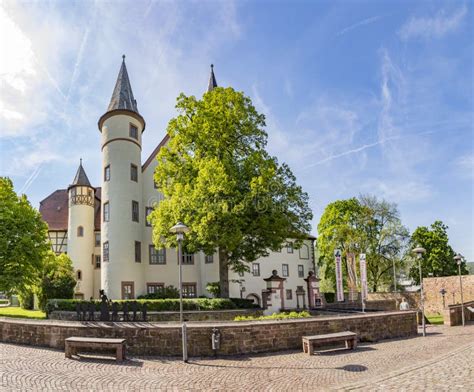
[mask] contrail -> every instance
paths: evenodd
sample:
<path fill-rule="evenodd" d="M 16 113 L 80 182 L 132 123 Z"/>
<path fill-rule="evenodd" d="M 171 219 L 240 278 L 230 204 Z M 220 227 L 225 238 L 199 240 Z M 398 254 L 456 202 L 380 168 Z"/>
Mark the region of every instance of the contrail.
<path fill-rule="evenodd" d="M 38 176 L 41 170 L 42 164 L 39 164 L 37 167 L 26 181 L 19 193 L 22 194 L 26 192 L 34 181 Z"/>
<path fill-rule="evenodd" d="M 336 34 L 336 36 L 340 36 L 358 27 L 366 25 L 374 22 L 381 18 L 381 16 L 375 16 L 363 20 L 356 23 L 343 29 Z"/>

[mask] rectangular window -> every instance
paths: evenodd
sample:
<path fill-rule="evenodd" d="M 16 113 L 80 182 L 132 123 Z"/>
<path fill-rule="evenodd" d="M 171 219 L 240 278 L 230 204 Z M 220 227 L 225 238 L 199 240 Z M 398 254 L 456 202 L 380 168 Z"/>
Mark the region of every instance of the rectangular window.
<path fill-rule="evenodd" d="M 288 300 L 292 300 L 292 291 L 291 289 L 287 289 L 286 292 L 286 299 Z"/>
<path fill-rule="evenodd" d="M 102 257 L 104 262 L 108 262 L 109 260 L 109 242 L 107 241 L 103 243 L 103 252 Z"/>
<path fill-rule="evenodd" d="M 252 272 L 253 276 L 260 276 L 260 267 L 259 263 L 253 263 L 252 266 Z"/>
<path fill-rule="evenodd" d="M 210 264 L 213 263 L 213 256 L 212 254 L 210 255 L 205 255 L 205 262 L 206 264 Z"/>
<path fill-rule="evenodd" d="M 183 283 L 182 285 L 183 297 L 188 298 L 196 298 L 196 283 Z"/>
<path fill-rule="evenodd" d="M 103 221 L 105 222 L 109 222 L 110 215 L 110 211 L 109 202 L 107 202 L 103 204 Z"/>
<path fill-rule="evenodd" d="M 96 247 L 100 246 L 101 242 L 101 237 L 100 232 L 96 232 L 95 235 L 95 245 Z"/>
<path fill-rule="evenodd" d="M 151 222 L 149 222 L 148 217 L 153 211 L 153 207 L 146 207 L 145 210 L 145 222 L 146 226 L 151 226 Z"/>
<path fill-rule="evenodd" d="M 135 125 L 131 124 L 130 125 L 130 134 L 129 132 L 130 137 L 135 139 L 138 140 L 138 129 Z"/>
<path fill-rule="evenodd" d="M 141 242 L 137 241 L 135 241 L 135 262 L 141 263 Z"/>
<path fill-rule="evenodd" d="M 122 299 L 134 299 L 134 282 L 122 282 Z"/>
<path fill-rule="evenodd" d="M 107 165 L 104 169 L 104 181 L 109 181 L 110 179 L 110 165 Z"/>
<path fill-rule="evenodd" d="M 132 201 L 132 221 L 137 222 L 139 222 L 139 205 L 138 201 Z"/>
<path fill-rule="evenodd" d="M 304 278 L 304 266 L 302 265 L 298 265 L 298 277 L 300 278 Z"/>
<path fill-rule="evenodd" d="M 192 254 L 187 253 L 183 253 L 182 256 L 182 264 L 185 265 L 193 265 L 194 263 L 194 254 L 190 253 Z"/>
<path fill-rule="evenodd" d="M 131 163 L 130 170 L 130 175 L 131 181 L 138 182 L 138 169 L 136 165 L 132 164 Z"/>
<path fill-rule="evenodd" d="M 284 277 L 288 277 L 289 275 L 289 268 L 288 264 L 282 264 L 282 276 Z"/>
<path fill-rule="evenodd" d="M 162 283 L 147 283 L 147 293 L 150 294 L 156 294 L 164 291 L 164 284 Z"/>
<path fill-rule="evenodd" d="M 101 256 L 99 255 L 95 255 L 95 267 L 96 269 L 100 269 L 101 267 Z"/>
<path fill-rule="evenodd" d="M 166 250 L 165 248 L 161 249 L 156 249 L 154 245 L 149 245 L 149 263 L 152 264 L 166 264 Z"/>
<path fill-rule="evenodd" d="M 291 242 L 287 244 L 287 253 L 294 253 L 293 244 L 293 242 L 292 244 Z"/>

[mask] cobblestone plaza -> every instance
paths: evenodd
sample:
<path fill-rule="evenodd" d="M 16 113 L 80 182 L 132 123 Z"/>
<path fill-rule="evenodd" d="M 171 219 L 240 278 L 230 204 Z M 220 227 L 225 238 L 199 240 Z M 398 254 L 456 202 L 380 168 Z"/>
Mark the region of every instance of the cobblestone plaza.
<path fill-rule="evenodd" d="M 66 360 L 63 351 L 0 343 L 0 355 L 1 391 L 23 391 L 92 390 L 96 391 L 207 390 L 326 390 L 441 391 L 447 390 L 468 391 L 474 390 L 474 324 L 463 327 L 429 326 L 427 338 L 420 337 L 400 340 L 389 340 L 378 343 L 362 343 L 356 351 L 328 350 L 313 356 L 308 356 L 299 351 L 289 351 L 264 355 L 225 357 L 214 359 L 192 358 L 187 365 L 176 359 L 153 357 L 131 357 L 121 365 L 108 358 L 85 355 L 77 360 Z"/>

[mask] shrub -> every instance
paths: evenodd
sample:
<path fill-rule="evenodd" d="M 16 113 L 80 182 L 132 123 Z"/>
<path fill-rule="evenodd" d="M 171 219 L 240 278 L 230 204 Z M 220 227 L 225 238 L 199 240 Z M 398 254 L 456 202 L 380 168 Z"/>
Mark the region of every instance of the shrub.
<path fill-rule="evenodd" d="M 282 312 L 284 313 L 274 313 L 271 315 L 254 317 L 256 316 L 238 316 L 234 318 L 234 321 L 253 321 L 258 320 L 256 321 L 271 320 L 282 320 L 289 319 L 306 318 L 311 317 L 310 313 L 306 311 L 297 312 L 293 311 L 288 313 Z"/>
<path fill-rule="evenodd" d="M 183 309 L 191 311 L 220 310 L 226 310 L 247 308 L 251 308 L 255 307 L 251 300 L 214 298 L 198 298 L 194 299 L 183 299 Z M 147 303 L 147 311 L 179 311 L 179 299 L 137 299 L 136 302 L 141 305 Z M 77 303 L 85 302 L 90 303 L 90 301 L 86 301 L 74 299 L 70 300 L 57 299 L 53 300 L 49 300 L 46 306 L 46 312 L 49 313 L 53 311 L 75 311 Z M 123 304 L 126 302 L 131 303 L 135 300 L 114 300 L 119 306 L 119 311 L 123 310 Z M 93 300 L 97 311 L 100 311 L 100 300 Z"/>
<path fill-rule="evenodd" d="M 220 283 L 218 282 L 208 282 L 206 288 L 207 291 L 213 295 L 213 297 L 219 297 L 220 295 Z"/>
<path fill-rule="evenodd" d="M 34 296 L 33 292 L 29 291 L 28 292 L 20 293 L 19 296 L 20 307 L 26 310 L 32 310 L 34 307 Z"/>
<path fill-rule="evenodd" d="M 327 293 L 323 293 L 326 301 L 328 303 L 334 303 L 335 301 L 335 293 L 331 292 L 325 292 Z"/>

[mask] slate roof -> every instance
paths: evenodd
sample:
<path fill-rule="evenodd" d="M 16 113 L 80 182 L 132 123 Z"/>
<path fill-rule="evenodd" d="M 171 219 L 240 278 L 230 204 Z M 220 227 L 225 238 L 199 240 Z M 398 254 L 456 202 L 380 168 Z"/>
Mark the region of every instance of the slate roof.
<path fill-rule="evenodd" d="M 129 110 L 138 113 L 137 102 L 134 98 L 125 62 L 125 56 L 124 54 L 120 70 L 117 79 L 116 83 L 111 99 L 110 103 L 107 110 L 108 112 L 113 110 L 122 109 Z"/>
<path fill-rule="evenodd" d="M 79 167 L 77 171 L 74 179 L 70 187 L 75 186 L 85 186 L 92 187 L 88 178 L 82 165 L 82 160 L 81 158 Z"/>
<path fill-rule="evenodd" d="M 212 91 L 214 88 L 218 87 L 217 83 L 213 69 L 213 64 L 211 64 L 211 68 L 209 80 L 207 91 L 208 92 Z"/>

